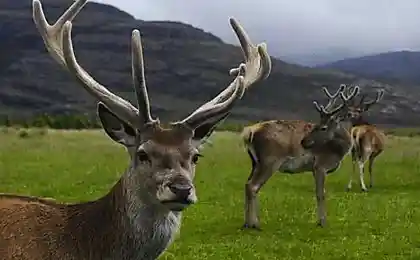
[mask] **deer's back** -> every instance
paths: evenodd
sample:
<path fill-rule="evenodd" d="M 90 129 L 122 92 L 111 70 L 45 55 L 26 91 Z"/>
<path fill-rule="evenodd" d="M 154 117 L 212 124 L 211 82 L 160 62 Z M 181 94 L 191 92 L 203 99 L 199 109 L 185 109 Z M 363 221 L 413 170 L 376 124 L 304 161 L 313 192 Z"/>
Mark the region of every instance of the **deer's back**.
<path fill-rule="evenodd" d="M 311 131 L 314 125 L 310 123 L 300 120 L 274 120 L 270 121 L 267 121 L 246 127 L 243 132 L 242 135 L 246 144 L 256 151 L 261 156 L 292 156 L 302 154 L 303 149 L 300 143 L 304 136 L 310 131 Z"/>
<path fill-rule="evenodd" d="M 13 259 L 32 260 L 70 260 L 135 259 L 156 259 L 171 242 L 179 227 L 181 215 L 177 213 L 159 214 L 148 208 L 139 208 L 133 218 L 128 219 L 124 208 L 114 209 L 118 206 L 114 197 L 104 197 L 94 201 L 77 204 L 59 204 L 54 201 L 14 195 L 0 195 L 0 259 L 9 260 Z"/>
<path fill-rule="evenodd" d="M 368 147 L 373 150 L 380 151 L 384 149 L 385 141 L 385 137 L 386 139 L 384 132 L 377 128 L 377 127 L 370 125 L 359 125 L 361 126 L 356 126 L 352 128 L 352 137 L 354 142 L 360 147 Z"/>
<path fill-rule="evenodd" d="M 59 259 L 73 259 L 69 252 L 66 252 L 65 244 L 67 246 L 70 238 L 64 229 L 65 225 L 65 205 L 56 204 L 52 201 L 20 196 L 8 195 L 0 195 L 0 253 L 3 259 L 53 259 L 57 257 L 63 257 Z"/>

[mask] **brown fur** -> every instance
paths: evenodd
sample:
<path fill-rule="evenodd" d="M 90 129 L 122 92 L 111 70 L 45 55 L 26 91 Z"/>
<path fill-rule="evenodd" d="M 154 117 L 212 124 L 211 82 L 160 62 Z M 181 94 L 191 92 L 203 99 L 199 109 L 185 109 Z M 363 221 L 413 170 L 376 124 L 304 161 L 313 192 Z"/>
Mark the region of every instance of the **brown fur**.
<path fill-rule="evenodd" d="M 305 135 L 313 128 L 314 124 L 299 120 L 273 120 L 259 123 L 244 128 L 244 129 L 241 135 L 247 148 L 251 149 L 256 153 L 260 153 L 255 159 L 270 155 L 271 156 L 285 156 L 287 155 L 296 156 L 304 152 L 300 144 L 300 142 Z"/>
<path fill-rule="evenodd" d="M 193 137 L 193 136 L 189 130 L 185 128 L 182 128 L 182 126 L 178 126 L 174 128 L 164 128 L 159 125 L 155 125 L 154 127 L 156 127 L 153 132 L 153 136 L 148 137 L 156 143 L 161 144 L 165 146 L 177 146 L 181 145 L 184 140 Z"/>
<path fill-rule="evenodd" d="M 38 204 L 47 204 L 50 202 L 54 203 L 55 200 L 52 198 L 44 198 L 25 196 L 9 194 L 0 194 L 0 209 L 5 208 L 9 206 L 20 205 L 26 205 L 27 203 Z"/>
<path fill-rule="evenodd" d="M 335 171 L 339 166 L 344 156 L 350 150 L 351 144 L 350 134 L 345 131 L 341 134 L 342 144 L 338 143 L 327 144 L 323 149 L 309 152 L 302 147 L 301 142 L 314 128 L 316 124 L 300 120 L 272 120 L 245 127 L 241 135 L 252 162 L 252 169 L 245 188 L 246 197 L 245 208 L 245 227 L 254 228 L 259 228 L 259 222 L 257 216 L 256 196 L 261 188 L 272 175 L 276 171 L 287 173 L 299 173 L 311 171 L 319 172 L 321 174 Z M 318 185 L 316 185 L 325 191 L 323 182 Z M 323 181 L 323 178 L 317 178 Z"/>
<path fill-rule="evenodd" d="M 312 172 L 315 180 L 315 189 L 317 205 L 318 224 L 323 227 L 326 223 L 325 188 L 325 179 L 327 174 L 336 171 L 347 154 L 351 151 L 353 143 L 351 129 L 354 122 L 363 122 L 361 115 L 382 98 L 384 91 L 379 91 L 375 100 L 364 103 L 366 95 L 362 97 L 357 106 L 354 100 L 361 89 L 357 86 L 348 90 L 346 85 L 340 85 L 339 89 L 333 95 L 325 87 L 321 88 L 330 100 L 325 106 L 320 106 L 317 101 L 313 102 L 316 109 L 320 114 L 320 123 L 314 124 L 299 120 L 273 120 L 256 124 L 245 128 L 241 134 L 252 163 L 252 169 L 245 187 L 245 222 L 244 227 L 251 228 L 259 228 L 257 204 L 257 196 L 259 191 L 272 175 L 276 171 L 295 174 L 295 173 Z M 372 146 L 380 146 L 380 138 L 371 142 Z M 338 95 L 344 103 L 337 106 Z M 365 132 L 366 137 L 373 135 L 371 130 Z M 373 129 L 367 127 L 364 129 Z"/>
<path fill-rule="evenodd" d="M 346 96 L 343 92 L 347 86 L 342 85 L 333 95 L 326 88 L 322 88 L 329 99 L 327 106 L 320 106 L 318 102 L 314 102 L 315 107 L 320 114 L 320 122 L 316 124 L 299 120 L 273 120 L 246 127 L 241 134 L 252 163 L 252 168 L 245 187 L 245 228 L 259 228 L 257 197 L 258 193 L 262 187 L 276 171 L 294 174 L 306 172 L 313 172 L 315 182 L 318 216 L 318 223 L 323 227 L 326 222 L 325 197 L 325 177 L 327 173 L 334 172 L 340 165 L 342 160 L 351 149 L 350 124 L 348 109 L 349 103 L 359 92 L 359 88 L 355 88 L 351 94 Z M 343 100 L 343 104 L 335 105 L 339 96 Z"/>
<path fill-rule="evenodd" d="M 364 183 L 364 164 L 369 160 L 368 167 L 370 178 L 370 187 L 373 187 L 373 168 L 374 160 L 383 152 L 386 138 L 384 132 L 378 129 L 376 126 L 368 124 L 354 126 L 351 130 L 351 133 L 353 145 L 352 150 L 352 165 L 353 163 L 352 175 L 350 178 L 347 188 L 350 190 L 352 186 L 352 177 L 355 173 L 356 164 L 359 164 L 360 182 L 361 187 L 363 191 L 368 191 Z"/>
<path fill-rule="evenodd" d="M 96 201 L 79 204 L 63 204 L 38 198 L 4 194 L 0 196 L 0 217 L 0 241 L 1 259 L 102 259 L 106 257 L 112 257 L 114 249 L 120 246 L 113 243 L 121 243 L 125 234 L 121 233 L 124 222 L 123 212 L 114 210 L 119 207 L 117 198 L 123 195 L 121 182 L 118 182 L 109 194 Z M 92 246 L 101 250 L 91 251 Z M 101 255 L 95 254 L 95 252 L 101 253 Z"/>

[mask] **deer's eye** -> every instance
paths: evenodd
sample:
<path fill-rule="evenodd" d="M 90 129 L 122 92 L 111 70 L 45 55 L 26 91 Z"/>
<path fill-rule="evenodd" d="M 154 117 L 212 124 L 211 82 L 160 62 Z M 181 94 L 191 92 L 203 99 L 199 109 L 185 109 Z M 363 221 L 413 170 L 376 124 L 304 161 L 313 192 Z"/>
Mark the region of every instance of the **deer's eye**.
<path fill-rule="evenodd" d="M 151 161 L 148 155 L 144 150 L 141 150 L 137 152 L 137 156 L 139 161 L 141 162 L 145 162 L 150 163 Z"/>
<path fill-rule="evenodd" d="M 201 156 L 202 158 L 202 155 L 200 154 L 194 154 L 192 158 L 192 163 L 197 164 L 198 161 Z"/>

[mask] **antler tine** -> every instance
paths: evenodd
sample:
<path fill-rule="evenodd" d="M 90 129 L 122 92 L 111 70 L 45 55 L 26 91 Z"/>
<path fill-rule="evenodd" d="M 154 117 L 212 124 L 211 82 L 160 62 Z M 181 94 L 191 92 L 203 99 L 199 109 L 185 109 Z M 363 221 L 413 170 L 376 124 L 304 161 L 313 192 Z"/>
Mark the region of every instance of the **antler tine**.
<path fill-rule="evenodd" d="M 230 75 L 236 76 L 234 82 L 232 83 L 218 95 L 210 101 L 200 107 L 189 116 L 183 120 L 175 123 L 174 124 L 180 123 L 187 124 L 192 128 L 197 127 L 198 125 L 215 116 L 224 115 L 229 113 L 229 111 L 236 99 L 241 99 L 244 93 L 251 85 L 268 77 L 271 71 L 271 60 L 266 48 L 266 44 L 262 43 L 254 46 L 243 28 L 234 18 L 230 18 L 230 23 L 240 42 L 245 60 L 245 64 L 242 63 L 238 68 L 232 69 L 230 71 Z M 240 85 L 238 89 L 238 84 Z"/>
<path fill-rule="evenodd" d="M 233 18 L 228 19 L 240 43 L 241 47 L 245 60 L 245 67 L 241 68 L 242 64 L 238 67 L 230 70 L 229 73 L 232 76 L 238 76 L 241 69 L 245 69 L 244 75 L 244 90 L 239 97 L 241 98 L 247 89 L 253 84 L 259 81 L 266 79 L 269 75 L 271 71 L 271 59 L 267 51 L 266 43 L 261 43 L 256 46 L 253 45 L 248 35 L 240 24 Z M 205 104 L 198 109 L 203 109 L 214 105 L 224 101 L 231 96 L 234 91 L 234 85 L 230 85 L 229 87 L 225 89 L 217 96 L 210 101 Z"/>
<path fill-rule="evenodd" d="M 61 36 L 64 25 L 66 21 L 72 21 L 86 4 L 88 0 L 79 0 L 74 2 L 57 20 L 53 25 L 50 25 L 47 20 L 44 13 L 41 2 L 38 0 L 33 0 L 33 19 L 36 26 L 43 39 L 45 45 L 48 51 L 53 58 L 59 63 L 63 66 L 66 67 L 62 51 L 62 40 Z"/>
<path fill-rule="evenodd" d="M 231 84 L 228 88 L 234 88 L 234 91 L 227 100 L 218 103 L 211 106 L 207 106 L 206 107 L 207 103 L 200 107 L 187 117 L 181 121 L 176 122 L 172 124 L 180 124 L 187 125 L 191 129 L 195 129 L 199 126 L 203 124 L 208 120 L 214 118 L 215 116 L 222 115 L 222 118 L 231 109 L 234 104 L 240 97 L 243 93 L 245 89 L 244 83 L 244 79 L 243 75 L 245 71 L 245 65 L 241 63 L 240 69 L 240 73 Z"/>
<path fill-rule="evenodd" d="M 337 107 L 327 113 L 327 115 L 331 115 L 335 114 L 345 108 L 347 108 L 350 102 L 351 101 L 359 94 L 360 90 L 361 89 L 357 86 L 355 86 L 351 94 L 347 96 L 342 92 L 340 92 L 340 96 L 343 101 L 344 102 Z"/>
<path fill-rule="evenodd" d="M 127 101 L 116 95 L 111 92 L 102 85 L 93 79 L 78 63 L 74 54 L 71 38 L 71 32 L 72 24 L 71 22 L 85 5 L 88 0 L 77 0 L 71 5 L 57 21 L 54 25 L 50 25 L 47 21 L 44 14 L 40 0 L 33 0 L 33 19 L 43 39 L 45 45 L 49 53 L 56 61 L 70 72 L 88 92 L 100 101 L 123 120 L 135 127 L 140 127 L 138 120 L 138 109 Z"/>
<path fill-rule="evenodd" d="M 139 113 L 143 114 L 142 115 L 140 124 L 145 124 L 156 121 L 151 117 L 150 104 L 147 89 L 145 75 L 144 71 L 143 50 L 141 42 L 141 38 L 139 30 L 132 30 L 132 70 L 133 82 L 138 104 Z"/>
<path fill-rule="evenodd" d="M 360 100 L 359 105 L 360 106 L 362 106 L 367 95 L 365 94 L 363 94 Z"/>
<path fill-rule="evenodd" d="M 337 91 L 333 94 L 331 94 L 327 88 L 326 86 L 322 87 L 323 90 L 326 95 L 331 99 L 338 97 L 339 93 L 344 91 L 346 87 L 346 85 L 345 84 L 341 84 Z"/>
<path fill-rule="evenodd" d="M 324 114 L 328 113 L 326 112 L 324 107 L 322 105 L 318 105 L 320 104 L 316 101 L 313 101 L 313 104 L 318 112 Z"/>
<path fill-rule="evenodd" d="M 345 91 L 346 85 L 342 84 L 341 84 L 337 91 L 333 94 L 330 93 L 326 87 L 324 87 L 322 88 L 324 92 L 327 96 L 329 99 L 329 100 L 327 104 L 324 108 L 326 110 L 330 109 L 336 102 L 337 99 L 340 93 L 343 93 L 341 92 Z"/>
<path fill-rule="evenodd" d="M 345 94 L 344 93 L 340 93 L 340 95 L 344 102 L 346 103 L 350 100 L 354 98 L 359 92 L 360 90 L 359 86 L 355 86 L 353 89 L 353 90 L 350 95 L 345 96 Z"/>
<path fill-rule="evenodd" d="M 261 43 L 256 46 L 253 44 L 245 30 L 235 18 L 230 18 L 229 20 L 232 28 L 234 31 L 240 43 L 245 60 L 246 67 L 246 71 L 244 79 L 244 84 L 246 90 L 253 84 L 268 77 L 271 71 L 271 60 L 269 55 L 267 51 L 267 47 L 265 43 Z M 238 68 L 230 70 L 230 75 L 234 76 L 238 74 Z"/>
<path fill-rule="evenodd" d="M 355 85 L 356 86 L 352 86 L 346 87 L 346 89 L 343 93 L 347 95 L 347 96 L 351 95 L 352 91 L 354 91 L 354 90 L 357 86 L 357 88 L 361 88 L 359 86 Z M 353 98 L 352 100 L 352 104 L 354 104 L 355 100 Z"/>
<path fill-rule="evenodd" d="M 372 105 L 377 103 L 382 99 L 384 94 L 384 90 L 382 89 L 378 91 L 377 90 L 376 98 L 373 100 L 366 102 L 364 102 L 365 94 L 362 98 L 360 102 L 360 106 L 364 106 L 368 108 Z"/>

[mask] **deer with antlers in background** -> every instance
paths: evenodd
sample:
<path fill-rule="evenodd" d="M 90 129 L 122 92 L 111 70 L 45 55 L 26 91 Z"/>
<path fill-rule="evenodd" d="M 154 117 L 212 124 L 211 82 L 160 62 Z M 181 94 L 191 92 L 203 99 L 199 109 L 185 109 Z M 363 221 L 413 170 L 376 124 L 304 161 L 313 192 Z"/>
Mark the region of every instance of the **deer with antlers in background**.
<path fill-rule="evenodd" d="M 384 90 L 381 90 L 377 92 L 376 98 L 370 101 L 365 101 L 367 95 L 363 95 L 358 104 L 354 103 L 349 107 L 349 113 L 351 113 L 352 122 L 353 126 L 351 130 L 351 135 L 353 142 L 351 153 L 352 157 L 352 170 L 346 190 L 350 191 L 352 187 L 353 177 L 355 174 L 356 163 L 358 165 L 360 184 L 362 191 L 367 191 L 367 189 L 364 180 L 364 166 L 368 160 L 368 167 L 370 180 L 369 187 L 373 187 L 373 165 L 376 158 L 383 152 L 385 144 L 385 133 L 375 126 L 370 124 L 363 119 L 363 114 L 370 109 L 371 106 L 379 102 L 383 98 Z"/>
<path fill-rule="evenodd" d="M 320 115 L 320 121 L 316 124 L 298 120 L 272 120 L 245 127 L 241 135 L 252 163 L 251 173 L 245 186 L 245 228 L 260 228 L 258 216 L 257 201 L 257 195 L 261 188 L 276 171 L 295 174 L 312 171 L 315 181 L 315 185 L 317 205 L 318 224 L 323 227 L 326 222 L 325 197 L 325 177 L 327 173 L 333 172 L 338 169 L 345 155 L 349 152 L 352 145 L 350 134 L 351 124 L 349 116 L 349 105 L 354 97 L 359 94 L 359 87 L 354 88 L 350 95 L 345 94 L 346 86 L 342 84 L 333 96 L 324 86 L 323 90 L 330 100 L 324 108 L 314 101 L 315 107 Z M 341 105 L 336 105 L 339 96 L 342 101 Z"/>
<path fill-rule="evenodd" d="M 40 198 L 6 194 L 0 195 L 0 249 L 1 259 L 28 259 L 35 260 L 58 259 L 62 260 L 73 259 L 97 260 L 102 259 L 156 259 L 169 246 L 181 224 L 181 212 L 197 200 L 193 180 L 195 173 L 195 166 L 200 156 L 198 148 L 214 129 L 214 125 L 226 117 L 229 111 L 251 85 L 268 77 L 271 69 L 271 62 L 264 43 L 254 47 L 243 29 L 235 19 L 231 18 L 230 22 L 240 42 L 246 62 L 230 72 L 235 78 L 229 86 L 212 100 L 204 104 L 183 120 L 171 123 L 165 129 L 160 123 L 158 119 L 152 118 L 145 81 L 142 49 L 139 30 L 132 30 L 132 73 L 138 108 L 112 93 L 86 72 L 78 63 L 75 57 L 71 36 L 72 21 L 88 0 L 76 0 L 54 25 L 49 25 L 45 17 L 40 1 L 33 0 L 33 18 L 49 53 L 56 61 L 73 75 L 84 89 L 100 101 L 97 112 L 106 134 L 114 141 L 125 146 L 131 159 L 130 163 L 126 171 L 108 194 L 94 201 L 74 204 L 61 204 L 57 202 Z"/>

